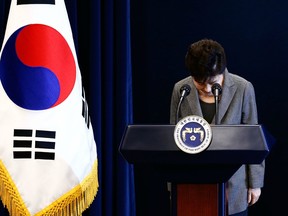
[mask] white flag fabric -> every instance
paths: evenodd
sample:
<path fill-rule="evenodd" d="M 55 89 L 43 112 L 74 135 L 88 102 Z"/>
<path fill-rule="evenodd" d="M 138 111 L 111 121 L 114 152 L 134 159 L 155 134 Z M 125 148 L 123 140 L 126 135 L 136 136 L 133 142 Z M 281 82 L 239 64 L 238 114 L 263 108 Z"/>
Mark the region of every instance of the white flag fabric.
<path fill-rule="evenodd" d="M 97 151 L 84 92 L 71 29 L 64 0 L 12 0 L 10 8 L 6 30 L 0 54 L 0 167 L 0 198 L 12 216 L 41 215 L 80 215 L 92 202 L 97 194 L 98 186 L 98 176 Z"/>

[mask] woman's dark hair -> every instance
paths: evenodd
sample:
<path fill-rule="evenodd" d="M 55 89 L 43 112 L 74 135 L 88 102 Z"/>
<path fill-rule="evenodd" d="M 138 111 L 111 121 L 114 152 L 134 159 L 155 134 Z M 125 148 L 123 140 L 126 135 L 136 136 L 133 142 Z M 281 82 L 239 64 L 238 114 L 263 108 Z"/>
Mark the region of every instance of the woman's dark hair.
<path fill-rule="evenodd" d="M 186 54 L 185 59 L 185 63 L 186 67 L 189 71 L 192 77 L 198 82 L 204 83 L 212 77 L 223 73 L 226 67 L 226 58 L 224 49 L 218 42 L 208 39 L 204 39 L 190 45 Z"/>

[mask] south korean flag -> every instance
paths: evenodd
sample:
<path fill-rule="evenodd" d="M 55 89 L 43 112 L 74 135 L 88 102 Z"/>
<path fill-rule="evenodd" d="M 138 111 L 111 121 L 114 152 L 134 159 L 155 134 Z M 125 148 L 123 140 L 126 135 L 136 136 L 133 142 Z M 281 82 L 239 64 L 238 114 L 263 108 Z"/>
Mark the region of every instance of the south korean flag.
<path fill-rule="evenodd" d="M 72 33 L 64 0 L 12 0 L 10 8 L 6 30 L 0 54 L 0 198 L 9 211 L 10 215 L 80 215 L 91 204 L 97 193 L 98 187 L 97 151 L 81 79 L 81 75 L 77 60 Z"/>

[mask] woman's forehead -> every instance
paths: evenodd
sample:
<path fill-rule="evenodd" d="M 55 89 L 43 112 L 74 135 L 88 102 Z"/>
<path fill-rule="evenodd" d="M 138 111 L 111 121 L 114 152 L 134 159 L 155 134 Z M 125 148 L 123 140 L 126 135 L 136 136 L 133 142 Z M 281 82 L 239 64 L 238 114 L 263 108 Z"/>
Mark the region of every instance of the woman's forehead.
<path fill-rule="evenodd" d="M 194 79 L 197 83 L 201 84 L 205 84 L 216 83 L 214 82 L 220 81 L 223 75 L 221 74 L 217 74 L 219 75 L 209 77 L 204 81 L 196 80 Z"/>

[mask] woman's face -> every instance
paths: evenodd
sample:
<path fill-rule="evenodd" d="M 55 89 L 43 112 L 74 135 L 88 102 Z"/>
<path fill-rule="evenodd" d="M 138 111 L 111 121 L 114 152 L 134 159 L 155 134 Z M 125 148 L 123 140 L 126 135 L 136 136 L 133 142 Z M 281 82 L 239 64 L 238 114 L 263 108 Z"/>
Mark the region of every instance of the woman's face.
<path fill-rule="evenodd" d="M 198 91 L 199 95 L 207 97 L 212 97 L 214 96 L 212 92 L 212 85 L 216 83 L 220 84 L 222 87 L 224 75 L 222 74 L 219 75 L 217 75 L 210 78 L 205 82 L 203 83 L 197 82 L 193 77 L 193 82 Z"/>

